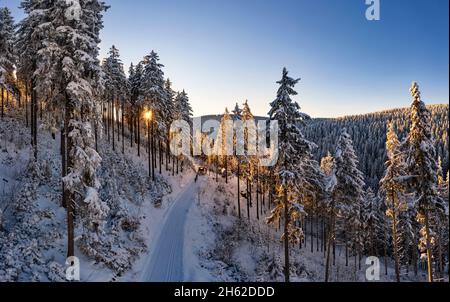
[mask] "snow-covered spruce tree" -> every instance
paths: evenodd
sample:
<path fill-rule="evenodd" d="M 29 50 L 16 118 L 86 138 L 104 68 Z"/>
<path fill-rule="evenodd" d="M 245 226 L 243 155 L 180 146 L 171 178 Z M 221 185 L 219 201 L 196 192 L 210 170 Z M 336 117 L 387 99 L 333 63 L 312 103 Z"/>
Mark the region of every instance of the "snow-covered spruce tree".
<path fill-rule="evenodd" d="M 293 89 L 300 79 L 294 79 L 288 76 L 288 71 L 284 67 L 282 77 L 278 83 L 280 87 L 277 93 L 277 97 L 271 104 L 271 109 L 269 113 L 270 120 L 278 121 L 279 125 L 279 158 L 274 168 L 277 185 L 276 205 L 271 214 L 267 219 L 268 224 L 277 223 L 283 217 L 284 229 L 282 239 L 284 241 L 285 257 L 285 262 L 284 273 L 286 282 L 290 282 L 289 247 L 291 243 L 298 244 L 303 236 L 302 230 L 298 225 L 298 220 L 304 211 L 296 189 L 298 182 L 303 182 L 301 173 L 299 170 L 300 162 L 303 156 L 312 150 L 313 144 L 306 140 L 299 127 L 310 117 L 300 112 L 300 106 L 290 98 L 298 93 Z"/>
<path fill-rule="evenodd" d="M 170 151 L 170 131 L 171 125 L 176 115 L 174 99 L 175 99 L 175 92 L 172 88 L 172 83 L 169 78 L 165 82 L 165 94 L 166 92 L 165 103 L 163 109 L 163 114 L 165 121 L 165 153 L 166 171 L 170 170 L 169 169 Z"/>
<path fill-rule="evenodd" d="M 318 149 L 314 152 L 317 160 L 325 156 L 329 150 L 334 150 L 336 142 L 340 134 L 341 128 L 346 128 L 352 131 L 356 151 L 360 162 L 360 166 L 365 176 L 366 184 L 376 190 L 378 189 L 379 182 L 384 175 L 385 170 L 386 148 L 386 127 L 391 120 L 395 123 L 398 135 L 402 138 L 407 135 L 410 127 L 410 108 L 401 108 L 375 113 L 332 119 L 320 119 L 308 124 L 304 130 L 305 137 L 318 145 Z M 443 104 L 441 105 L 428 105 L 432 120 L 431 129 L 434 135 L 437 154 L 441 156 L 445 174 L 449 168 L 449 142 L 448 135 L 449 113 L 449 104 Z"/>
<path fill-rule="evenodd" d="M 371 255 L 375 255 L 375 226 L 378 224 L 376 212 L 376 201 L 377 203 L 376 197 L 372 189 L 370 187 L 366 192 L 361 210 L 362 223 L 361 228 L 364 234 L 363 241 L 364 247 Z"/>
<path fill-rule="evenodd" d="M 311 252 L 314 252 L 314 235 L 319 236 L 318 234 L 314 234 L 314 219 L 318 224 L 318 218 L 319 214 L 323 213 L 323 209 L 327 198 L 327 177 L 322 171 L 318 162 L 314 159 L 311 151 L 304 153 L 300 161 L 299 172 L 302 174 L 297 183 L 297 190 L 307 215 L 303 218 L 305 227 L 309 224 L 310 236 L 310 246 Z M 307 234 L 305 229 L 305 242 Z M 319 246 L 318 241 L 317 243 L 317 249 Z"/>
<path fill-rule="evenodd" d="M 129 97 L 128 102 L 128 106 L 127 110 L 128 114 L 127 117 L 129 130 L 130 140 L 130 148 L 133 148 L 135 131 L 134 132 L 135 125 L 134 123 L 136 115 L 136 99 L 133 94 L 134 92 L 133 82 L 136 76 L 136 74 L 135 67 L 133 63 L 131 63 L 128 72 L 127 85 L 128 95 Z"/>
<path fill-rule="evenodd" d="M 225 174 L 225 181 L 228 185 L 229 162 L 230 157 L 227 151 L 229 150 L 228 143 L 234 143 L 230 139 L 229 134 L 233 135 L 232 124 L 233 121 L 228 108 L 225 108 L 225 111 L 222 117 L 220 125 L 219 134 L 219 154 L 220 166 L 224 168 Z M 231 151 L 233 147 L 231 144 Z"/>
<path fill-rule="evenodd" d="M 359 222 L 359 210 L 363 200 L 364 194 L 364 178 L 362 173 L 358 167 L 358 159 L 354 149 L 352 140 L 346 129 L 344 128 L 338 141 L 335 156 L 335 185 L 333 190 L 331 203 L 330 205 L 331 217 L 330 219 L 331 227 L 328 245 L 328 249 L 325 279 L 329 281 L 330 250 L 336 239 L 337 231 L 340 231 L 343 235 L 343 240 L 346 245 L 351 245 L 355 248 L 360 248 L 359 236 L 357 236 L 360 227 Z M 337 225 L 341 228 L 337 230 Z"/>
<path fill-rule="evenodd" d="M 0 117 L 3 118 L 4 116 L 4 90 L 12 90 L 15 82 L 13 74 L 16 58 L 14 52 L 14 20 L 9 9 L 5 7 L 6 8 L 0 8 L 0 80 L 1 106 Z"/>
<path fill-rule="evenodd" d="M 231 160 L 232 160 L 232 165 L 233 169 L 235 172 L 237 180 L 237 193 L 238 215 L 239 219 L 243 218 L 242 217 L 241 206 L 241 178 L 242 174 L 241 161 L 242 160 L 240 155 L 236 154 L 235 155 Z M 242 119 L 242 111 L 237 102 L 232 112 L 232 119 L 234 122 L 243 120 Z M 233 153 L 236 153 L 237 139 L 236 133 L 233 130 Z"/>
<path fill-rule="evenodd" d="M 404 177 L 406 174 L 406 166 L 404 156 L 401 152 L 399 139 L 396 132 L 394 123 L 390 122 L 388 127 L 387 140 L 386 145 L 388 161 L 386 163 L 386 170 L 384 178 L 380 181 L 380 191 L 386 199 L 388 207 L 387 215 L 391 221 L 391 229 L 393 241 L 393 251 L 395 263 L 396 282 L 400 282 L 400 270 L 399 247 L 398 228 L 400 212 L 406 210 L 405 187 Z"/>
<path fill-rule="evenodd" d="M 115 46 L 112 46 L 109 51 L 109 56 L 103 61 L 102 67 L 105 77 L 105 96 L 107 100 L 109 115 L 109 122 L 110 132 L 112 135 L 112 146 L 115 151 L 115 130 L 117 126 L 117 139 L 119 139 L 120 133 L 120 123 L 121 117 L 119 117 L 119 111 L 123 113 L 125 101 L 128 99 L 127 94 L 127 81 L 124 70 L 122 60 L 121 62 L 119 51 Z"/>
<path fill-rule="evenodd" d="M 44 28 L 40 25 L 47 22 L 46 16 L 46 12 L 49 6 L 49 1 L 27 0 L 22 0 L 21 7 L 25 13 L 25 17 L 19 22 L 16 34 L 15 48 L 17 55 L 17 60 L 16 73 L 18 80 L 22 82 L 25 87 L 25 115 L 27 127 L 30 121 L 31 127 L 31 145 L 34 146 L 34 154 L 36 159 L 37 153 L 37 132 L 34 130 L 37 129 L 37 117 L 36 82 L 34 76 L 37 66 L 37 61 L 38 57 L 37 52 L 42 46 L 42 38 L 44 34 Z M 31 102 L 28 107 L 28 101 L 31 94 Z M 55 114 L 55 120 L 58 119 L 58 114 Z M 30 110 L 30 117 L 28 113 Z"/>
<path fill-rule="evenodd" d="M 330 152 L 328 152 L 326 157 L 321 158 L 321 162 L 320 167 L 323 173 L 328 177 L 332 175 L 334 168 L 334 159 Z"/>
<path fill-rule="evenodd" d="M 135 141 L 137 145 L 138 149 L 138 156 L 140 156 L 140 147 L 141 143 L 140 136 L 141 123 L 141 119 L 143 104 L 143 99 L 141 96 L 141 85 L 143 74 L 143 63 L 139 62 L 134 68 L 130 68 L 130 72 L 128 80 L 129 84 L 130 94 L 130 114 L 132 115 L 132 119 L 131 123 L 133 124 Z"/>
<path fill-rule="evenodd" d="M 151 170 L 152 179 L 155 180 L 155 172 L 157 164 L 157 149 L 158 147 L 160 158 L 159 165 L 161 173 L 162 162 L 161 161 L 161 145 L 165 141 L 164 137 L 167 132 L 165 128 L 166 127 L 165 116 L 164 117 L 167 94 L 165 90 L 165 85 L 164 74 L 162 68 L 165 66 L 159 63 L 159 56 L 155 51 L 151 51 L 151 53 L 144 58 L 144 68 L 141 86 L 142 97 L 148 110 L 151 110 L 152 114 L 151 125 L 151 142 L 150 146 L 151 150 L 152 163 L 150 168 Z"/>
<path fill-rule="evenodd" d="M 53 97 L 54 106 L 65 112 L 65 123 L 67 127 L 67 167 L 68 173 L 63 179 L 66 191 L 63 195 L 66 197 L 68 230 L 68 256 L 74 256 L 74 229 L 75 207 L 79 214 L 85 230 L 80 241 L 80 247 L 91 256 L 97 256 L 97 251 L 102 245 L 102 228 L 109 209 L 99 198 L 97 191 L 100 185 L 95 173 L 101 163 L 101 158 L 93 147 L 94 141 L 92 125 L 96 116 L 96 99 L 100 70 L 98 59 L 99 32 L 102 27 L 102 15 L 107 8 L 103 2 L 95 0 L 75 0 L 71 1 L 57 0 L 49 2 L 48 9 L 44 11 L 47 22 L 41 26 L 45 33 L 42 46 L 38 51 L 38 68 L 36 72 L 36 79 L 40 90 L 46 89 L 42 86 L 50 80 L 56 86 Z"/>
<path fill-rule="evenodd" d="M 165 129 L 164 110 L 167 95 L 165 89 L 164 71 L 162 71 L 163 65 L 159 63 L 159 56 L 155 51 L 151 51 L 151 53 L 144 58 L 144 67 L 141 85 L 141 90 L 147 106 L 153 113 L 154 121 L 157 126 L 158 134 L 160 136 L 166 132 L 160 132 Z"/>
<path fill-rule="evenodd" d="M 434 279 L 433 272 L 432 245 L 434 240 L 430 222 L 431 215 L 437 215 L 438 211 L 442 210 L 443 206 L 439 197 L 437 187 L 437 172 L 436 153 L 434 145 L 434 141 L 431 130 L 431 120 L 430 113 L 421 98 L 418 84 L 414 82 L 410 91 L 413 98 L 413 102 L 411 108 L 411 120 L 412 124 L 407 141 L 408 146 L 407 157 L 407 163 L 411 188 L 416 197 L 417 218 L 422 226 L 420 233 L 422 237 L 421 241 L 422 250 L 426 253 L 428 276 L 428 281 L 432 283 Z"/>
<path fill-rule="evenodd" d="M 239 120 L 242 116 L 242 109 L 240 107 L 238 103 L 236 103 L 235 108 L 232 110 L 233 120 Z"/>
<path fill-rule="evenodd" d="M 185 121 L 192 125 L 193 110 L 190 104 L 189 98 L 186 92 L 183 90 L 177 94 L 174 101 L 175 115 L 177 118 Z"/>
<path fill-rule="evenodd" d="M 177 94 L 174 100 L 174 111 L 176 119 L 185 121 L 189 123 L 191 130 L 192 128 L 192 124 L 193 110 L 190 104 L 189 98 L 187 93 L 186 93 L 184 89 L 183 91 L 177 93 Z M 182 162 L 183 164 L 183 157 L 181 157 Z M 178 170 L 178 162 L 177 163 L 177 172 Z M 178 157 L 177 160 L 178 161 Z"/>
<path fill-rule="evenodd" d="M 370 187 L 366 193 L 361 211 L 363 236 L 364 244 L 363 243 L 365 254 L 373 256 L 378 256 L 380 251 L 384 249 L 386 245 L 385 241 L 387 237 L 385 234 L 387 230 L 387 222 L 385 218 L 385 213 L 382 201 L 379 196 L 376 195 Z"/>
<path fill-rule="evenodd" d="M 449 219 L 448 214 L 448 201 L 449 197 L 445 179 L 442 168 L 442 161 L 439 155 L 438 160 L 437 178 L 438 180 L 438 194 L 440 199 L 440 203 L 442 203 L 442 208 L 438 208 L 430 219 L 431 223 L 431 228 L 435 230 L 436 235 L 435 242 L 433 248 L 433 258 L 435 259 L 436 267 L 436 274 L 441 281 L 444 277 L 444 272 L 446 264 L 446 260 L 448 253 L 446 246 L 448 246 Z"/>
<path fill-rule="evenodd" d="M 258 165 L 258 160 L 256 156 L 250 153 L 251 149 L 250 145 L 252 144 L 256 146 L 256 128 L 255 120 L 247 100 L 246 100 L 243 105 L 241 116 L 242 121 L 244 126 L 244 135 L 243 140 L 245 155 L 241 157 L 241 167 L 242 175 L 246 180 L 246 188 L 247 210 L 247 217 L 249 221 L 251 217 L 250 210 L 253 206 L 252 185 L 255 180 L 256 176 L 256 172 Z M 252 126 L 255 129 L 251 129 Z"/>

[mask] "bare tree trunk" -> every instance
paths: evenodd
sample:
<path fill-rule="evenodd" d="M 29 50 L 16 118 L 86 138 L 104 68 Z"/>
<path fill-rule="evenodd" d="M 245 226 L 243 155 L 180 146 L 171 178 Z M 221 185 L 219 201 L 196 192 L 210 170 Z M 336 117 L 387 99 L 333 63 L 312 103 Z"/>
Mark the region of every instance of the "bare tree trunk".
<path fill-rule="evenodd" d="M 228 183 L 228 157 L 229 156 L 225 155 L 225 181 L 227 185 Z"/>
<path fill-rule="evenodd" d="M 249 181 L 248 176 L 246 180 L 247 194 L 247 215 L 249 222 L 251 218 L 250 211 L 250 196 Z"/>
<path fill-rule="evenodd" d="M 344 238 L 345 242 L 345 259 L 346 257 L 345 266 L 348 267 L 349 265 L 349 251 L 347 235 L 347 231 L 346 229 Z M 346 228 L 347 230 L 347 227 Z"/>
<path fill-rule="evenodd" d="M 429 218 L 429 213 L 428 209 L 425 209 L 425 222 L 426 242 L 427 258 L 427 262 L 428 282 L 432 283 L 434 280 L 433 276 L 432 259 L 431 241 L 430 237 Z"/>
<path fill-rule="evenodd" d="M 388 263 L 387 250 L 387 246 L 385 243 L 384 248 L 384 252 L 385 268 L 385 274 L 387 277 L 388 273 Z"/>
<path fill-rule="evenodd" d="M 259 168 L 257 165 L 256 184 L 256 206 L 257 220 L 259 220 L 260 219 L 259 214 L 259 193 L 260 189 L 259 184 Z"/>
<path fill-rule="evenodd" d="M 98 127 L 97 120 L 95 120 L 94 125 L 94 133 L 95 145 L 95 149 L 97 153 L 99 152 L 98 147 Z"/>
<path fill-rule="evenodd" d="M 147 147 L 149 151 L 148 154 L 148 163 L 149 177 L 152 177 L 152 163 L 153 161 L 151 157 L 151 151 L 150 153 L 151 147 L 151 136 L 150 138 L 151 129 L 150 125 L 151 121 L 147 121 Z"/>
<path fill-rule="evenodd" d="M 29 96 L 28 89 L 28 83 L 26 80 L 25 85 L 25 113 L 26 125 L 27 129 L 29 127 L 29 123 L 28 104 L 29 103 L 28 100 Z"/>
<path fill-rule="evenodd" d="M 2 86 L 1 91 L 1 117 L 3 120 L 4 116 L 4 89 Z"/>
<path fill-rule="evenodd" d="M 174 157 L 172 157 L 172 176 L 175 176 L 175 165 L 176 161 Z"/>
<path fill-rule="evenodd" d="M 140 117 L 141 111 L 139 108 L 137 119 L 137 143 L 138 153 L 138 157 L 140 157 L 140 152 L 141 138 L 141 134 Z"/>
<path fill-rule="evenodd" d="M 314 228 L 313 221 L 314 223 L 313 218 L 314 217 L 311 217 L 309 218 L 310 222 L 310 231 L 311 247 L 311 253 L 314 253 L 314 240 L 313 236 L 314 234 L 313 230 Z"/>
<path fill-rule="evenodd" d="M 131 150 L 133 148 L 134 136 L 134 117 L 132 113 L 130 112 L 129 130 L 130 134 L 130 146 Z"/>
<path fill-rule="evenodd" d="M 74 256 L 74 205 L 73 194 L 71 193 L 65 187 L 65 191 L 63 194 L 63 199 L 66 198 L 67 210 L 67 235 L 68 245 L 67 256 L 70 257 Z M 71 126 L 69 122 L 72 117 L 74 110 L 66 92 L 66 102 L 65 125 L 68 125 L 67 132 L 70 133 L 74 130 L 72 124 Z M 74 142 L 72 137 L 67 136 L 67 171 L 74 167 L 74 161 L 71 155 L 71 151 L 74 147 Z"/>
<path fill-rule="evenodd" d="M 39 110 L 40 116 L 40 120 L 42 120 L 43 116 L 43 104 L 42 99 L 39 103 L 39 108 L 40 106 Z"/>
<path fill-rule="evenodd" d="M 32 83 L 32 98 L 33 110 L 32 108 L 33 116 L 33 121 L 32 119 L 33 127 L 33 131 L 32 133 L 33 137 L 32 142 L 33 140 L 34 153 L 34 157 L 37 162 L 38 149 L 37 148 L 37 112 L 38 114 L 37 94 L 35 90 L 35 80 L 33 80 Z"/>
<path fill-rule="evenodd" d="M 320 238 L 319 229 L 319 215 L 317 213 L 317 206 L 316 209 L 315 217 L 316 233 L 316 251 L 317 253 L 320 252 L 320 246 L 319 248 L 320 243 L 319 236 Z"/>
<path fill-rule="evenodd" d="M 125 116 L 124 111 L 125 110 L 124 105 L 124 101 L 122 101 L 121 119 L 121 123 L 122 139 L 122 154 L 126 153 L 125 152 L 125 135 L 124 131 L 125 125 L 124 120 Z"/>
<path fill-rule="evenodd" d="M 331 205 L 330 220 L 330 226 L 328 236 L 328 244 L 326 261 L 325 276 L 325 282 L 329 282 L 330 273 L 331 255 L 332 245 L 334 245 L 335 237 L 335 219 L 334 208 L 335 202 L 333 198 Z"/>
<path fill-rule="evenodd" d="M 240 164 L 238 161 L 237 168 L 237 190 L 238 208 L 238 214 L 240 220 L 241 218 L 241 211 L 240 194 Z"/>
<path fill-rule="evenodd" d="M 170 155 L 170 128 L 168 128 L 168 131 L 166 139 L 166 150 L 165 155 L 166 157 L 165 162 L 165 166 L 166 172 L 169 171 Z"/>
<path fill-rule="evenodd" d="M 394 201 L 393 221 L 392 231 L 393 233 L 393 243 L 394 251 L 395 265 L 396 281 L 398 282 L 402 281 L 400 279 L 400 266 L 399 259 L 398 250 L 397 223 L 397 206 L 395 202 Z"/>
<path fill-rule="evenodd" d="M 111 109 L 111 123 L 112 139 L 112 143 L 113 151 L 115 151 L 115 128 L 116 124 L 115 115 L 115 102 L 114 97 L 113 97 Z"/>
<path fill-rule="evenodd" d="M 285 266 L 284 270 L 285 276 L 285 282 L 290 282 L 290 274 L 289 253 L 289 238 L 288 233 L 289 227 L 288 229 L 289 221 L 289 217 L 288 200 L 287 196 L 288 192 L 287 188 L 284 188 L 284 239 L 285 259 Z"/>
<path fill-rule="evenodd" d="M 163 158 L 162 155 L 163 154 L 162 149 L 162 145 L 161 140 L 158 140 L 158 146 L 159 162 L 159 174 L 162 174 L 162 162 Z"/>
<path fill-rule="evenodd" d="M 155 170 L 154 151 L 154 124 L 152 120 L 151 123 L 151 139 L 150 137 L 151 143 L 151 150 L 148 151 L 151 152 L 152 161 L 151 164 L 152 180 L 155 181 Z"/>
<path fill-rule="evenodd" d="M 67 174 L 67 162 L 66 141 L 66 117 L 63 123 L 61 131 L 61 151 L 62 163 L 61 172 L 63 179 Z M 64 182 L 62 182 L 62 190 L 63 194 L 62 205 L 65 208 L 67 208 L 67 204 L 66 193 Z"/>

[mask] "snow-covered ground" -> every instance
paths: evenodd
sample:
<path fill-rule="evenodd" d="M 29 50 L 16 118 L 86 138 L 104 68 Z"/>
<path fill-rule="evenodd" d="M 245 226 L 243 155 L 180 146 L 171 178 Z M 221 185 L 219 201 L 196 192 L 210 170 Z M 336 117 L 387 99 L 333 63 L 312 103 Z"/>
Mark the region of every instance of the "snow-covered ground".
<path fill-rule="evenodd" d="M 270 210 L 266 205 L 259 220 L 256 219 L 256 205 L 250 209 L 251 221 L 247 220 L 246 200 L 241 200 L 242 220 L 237 218 L 236 178 L 231 176 L 228 185 L 222 177 L 216 182 L 214 175 L 200 176 L 196 183 L 194 169 L 186 168 L 183 174 L 173 176 L 164 166 L 161 176 L 157 170 L 157 180 L 154 184 L 148 177 L 147 155 L 143 147 L 139 158 L 127 141 L 124 156 L 121 151 L 121 143 L 117 143 L 117 150 L 113 151 L 108 142 L 102 142 L 99 150 L 103 160 L 99 174 L 102 184 L 100 195 L 111 209 L 106 229 L 108 244 L 104 247 L 103 256 L 93 259 L 83 255 L 82 251 L 76 249 L 76 254 L 81 260 L 81 281 L 282 281 L 283 247 L 280 241 L 281 232 L 266 225 L 265 218 Z M 5 118 L 0 125 L 0 280 L 23 281 L 63 281 L 66 246 L 66 212 L 61 206 L 61 190 L 59 144 L 58 134 L 55 139 L 45 130 L 39 131 L 39 166 L 36 173 L 30 164 L 29 130 L 20 119 Z M 324 251 L 310 250 L 310 245 L 302 248 L 292 247 L 292 281 L 324 281 Z M 332 266 L 331 281 L 365 281 L 365 259 L 361 259 L 362 269 L 355 272 L 352 257 L 349 266 L 345 266 L 345 252 L 338 246 L 336 264 Z M 388 275 L 384 275 L 384 259 L 381 259 L 381 281 L 394 281 L 393 260 L 388 260 Z M 403 280 L 426 280 L 425 271 L 421 270 L 418 277 L 404 271 Z M 160 207 L 155 207 L 154 200 L 161 198 L 163 202 Z M 80 234 L 82 230 L 78 228 L 75 233 Z"/>
<path fill-rule="evenodd" d="M 30 166 L 31 151 L 29 129 L 25 127 L 22 116 L 17 115 L 14 119 L 8 117 L 0 121 L 0 275 L 0 281 L 64 281 L 66 241 L 66 211 L 61 205 L 61 180 L 60 176 L 59 135 L 54 138 L 43 128 L 38 133 L 39 160 L 37 170 Z M 106 245 L 101 248 L 101 255 L 93 259 L 85 256 L 76 244 L 76 256 L 80 258 L 81 274 L 81 281 L 129 281 L 136 280 L 139 270 L 139 265 L 156 246 L 156 240 L 167 212 L 188 178 L 176 175 L 172 177 L 170 172 L 157 173 L 157 179 L 155 183 L 149 180 L 147 168 L 147 156 L 143 147 L 141 157 L 137 157 L 135 148 L 130 150 L 128 141 L 125 156 L 121 152 L 121 143 L 117 143 L 117 150 L 113 151 L 109 144 L 104 141 L 99 146 L 99 152 L 103 159 L 99 175 L 101 183 L 100 196 L 108 205 L 110 209 L 105 230 Z M 153 202 L 158 199 L 162 199 L 162 205 L 157 208 Z M 76 231 L 77 241 L 82 230 L 80 225 Z M 184 175 L 193 179 L 191 171 Z"/>
<path fill-rule="evenodd" d="M 190 209 L 186 225 L 185 246 L 185 258 L 188 257 L 188 269 L 185 264 L 185 280 L 206 281 L 227 281 L 231 282 L 248 281 L 283 281 L 284 247 L 280 240 L 281 231 L 267 225 L 265 219 L 269 212 L 267 205 L 263 208 L 263 215 L 257 220 L 255 203 L 250 209 L 251 213 L 251 220 L 247 221 L 247 212 L 245 200 L 241 200 L 242 221 L 238 220 L 236 191 L 237 181 L 235 177 L 231 177 L 227 185 L 222 177 L 216 182 L 215 175 L 201 177 L 197 190 L 197 199 Z M 316 247 L 317 237 L 312 237 L 315 245 L 312 252 L 310 244 L 311 237 L 308 232 L 306 246 L 291 248 L 291 268 L 292 282 L 323 282 L 325 277 L 325 253 Z M 361 270 L 358 263 L 355 271 L 354 258 L 350 256 L 348 267 L 345 263 L 345 247 L 337 246 L 336 251 L 336 263 L 331 268 L 331 282 L 366 282 L 366 270 L 369 266 L 365 264 L 366 258 L 361 258 Z M 394 264 L 391 258 L 387 260 L 389 274 L 385 275 L 385 259 L 380 256 L 380 281 L 395 281 Z M 416 277 L 413 271 L 408 272 L 404 269 L 402 273 L 402 281 L 426 281 L 426 271 L 422 269 Z"/>

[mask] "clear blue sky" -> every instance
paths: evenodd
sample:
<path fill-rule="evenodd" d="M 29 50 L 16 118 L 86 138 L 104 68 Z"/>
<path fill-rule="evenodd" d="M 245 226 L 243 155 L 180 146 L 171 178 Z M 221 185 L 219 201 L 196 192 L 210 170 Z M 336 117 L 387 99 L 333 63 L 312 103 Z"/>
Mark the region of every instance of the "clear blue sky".
<path fill-rule="evenodd" d="M 105 0 L 111 7 L 105 18 L 105 28 L 102 34 L 101 52 L 103 57 L 112 43 L 120 49 L 124 63 L 136 62 L 153 49 L 159 53 L 166 74 L 174 83 L 176 89 L 187 89 L 196 115 L 222 112 L 225 106 L 233 107 L 235 103 L 248 99 L 255 114 L 263 115 L 269 111 L 268 103 L 274 100 L 282 68 L 286 65 L 292 76 L 303 78 L 297 88 L 299 95 L 296 99 L 305 112 L 315 117 L 330 117 L 369 112 L 391 108 L 408 106 L 410 102 L 409 89 L 412 81 L 418 81 L 425 101 L 429 103 L 449 103 L 449 0 L 381 0 L 381 21 L 370 22 L 365 19 L 365 0 L 114 0 Z M 0 0 L 0 5 L 12 8 L 16 17 L 20 19 L 21 13 L 16 8 L 20 0 Z"/>

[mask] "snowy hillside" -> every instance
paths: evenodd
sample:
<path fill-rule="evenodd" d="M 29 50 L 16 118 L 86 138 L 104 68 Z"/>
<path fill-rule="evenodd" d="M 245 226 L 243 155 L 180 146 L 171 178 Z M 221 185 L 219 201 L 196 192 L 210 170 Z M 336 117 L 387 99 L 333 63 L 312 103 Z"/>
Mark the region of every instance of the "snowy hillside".
<path fill-rule="evenodd" d="M 448 149 L 449 105 L 426 106 L 418 82 L 412 82 L 409 91 L 403 84 L 417 73 L 403 73 L 378 95 L 367 95 L 377 83 L 372 83 L 373 69 L 349 77 L 344 84 L 333 81 L 311 83 L 316 65 L 336 66 L 324 60 L 316 50 L 317 60 L 306 60 L 308 81 L 302 82 L 300 75 L 280 66 L 280 74 L 253 80 L 239 80 L 239 74 L 252 75 L 254 68 L 236 72 L 243 64 L 228 52 L 223 57 L 234 62 L 219 65 L 209 62 L 222 57 L 206 50 L 209 55 L 189 54 L 190 46 L 200 44 L 181 39 L 184 26 L 173 26 L 177 18 L 161 17 L 170 24 L 145 27 L 144 38 L 153 44 L 131 54 L 129 49 L 124 49 L 125 59 L 115 44 L 120 38 L 116 31 L 106 50 L 101 34 L 105 29 L 104 17 L 111 9 L 106 2 L 98 0 L 22 0 L 17 23 L 10 8 L 0 8 L 0 282 L 73 282 L 180 282 L 185 281 L 330 282 L 417 281 L 440 282 L 449 280 L 449 156 Z M 303 90 L 311 105 L 324 97 L 311 91 L 328 92 L 336 105 L 350 94 L 355 99 L 342 108 L 357 106 L 356 95 L 361 92 L 359 80 L 370 83 L 364 92 L 369 99 L 379 98 L 392 99 L 394 90 L 410 103 L 410 108 L 332 119 L 311 120 L 309 112 L 302 112 Z M 220 87 L 244 97 L 253 86 L 273 89 L 270 83 L 276 84 L 276 89 L 258 91 L 256 100 L 226 104 L 213 101 L 218 96 L 233 99 Z M 447 87 L 447 83 L 438 85 L 438 76 L 423 81 L 428 96 Z M 194 118 L 194 106 L 198 115 L 205 110 L 224 113 L 220 115 L 207 115 L 200 121 Z M 161 28 L 168 31 L 164 33 L 169 50 L 153 35 Z M 252 56 L 257 66 L 274 64 L 264 56 Z M 283 20 L 276 23 L 276 28 L 295 29 Z M 151 1 L 142 1 L 121 8 L 150 5 Z M 340 86 L 348 90 L 346 96 L 333 91 Z M 142 47 L 142 38 L 133 46 L 128 43 L 122 47 Z M 215 72 L 205 74 L 200 62 Z M 161 22 L 146 15 L 141 21 Z M 163 60 L 153 46 L 164 49 Z M 408 62 L 420 75 L 423 68 Z M 181 49 L 180 60 L 170 56 Z M 278 50 L 265 44 L 258 49 Z M 330 54 L 351 54 L 330 49 Z M 122 30 L 124 19 L 116 20 Z M 117 1 L 118 13 L 124 1 Z M 179 6 L 170 4 L 172 13 Z M 328 74 L 324 68 L 316 74 Z M 386 76 L 374 76 L 381 82 Z M 152 6 L 145 13 L 155 13 Z M 177 32 L 170 35 L 171 25 Z M 207 42 L 208 46 L 224 45 Z M 325 103 L 316 106 L 327 109 Z"/>
<path fill-rule="evenodd" d="M 342 129 L 346 128 L 352 136 L 354 140 L 357 153 L 360 160 L 360 166 L 366 177 L 366 181 L 372 188 L 377 189 L 380 181 L 383 175 L 386 156 L 386 150 L 385 146 L 387 129 L 387 125 L 389 121 L 394 121 L 396 128 L 398 129 L 400 138 L 405 138 L 410 127 L 409 112 L 408 108 L 391 110 L 370 114 L 344 117 L 336 119 L 314 119 L 305 129 L 305 134 L 307 138 L 316 143 L 318 147 L 315 153 L 317 159 L 324 157 L 335 149 L 335 143 Z M 433 133 L 437 151 L 442 161 L 442 169 L 446 172 L 449 168 L 449 139 L 448 135 L 449 131 L 449 105 L 432 105 L 428 107 L 431 113 L 432 125 L 432 133 Z"/>
<path fill-rule="evenodd" d="M 2 281 L 47 281 L 60 281 L 65 280 L 66 215 L 65 210 L 61 205 L 61 193 L 62 187 L 59 175 L 61 166 L 58 136 L 54 140 L 49 132 L 42 132 L 39 137 L 40 160 L 36 169 L 30 159 L 31 151 L 27 142 L 29 135 L 20 119 L 8 118 L 0 121 L 1 152 L 0 157 L 0 178 L 2 182 L 0 205 L 2 214 L 0 233 L 0 276 Z M 148 181 L 148 174 L 142 161 L 136 157 L 127 157 L 112 151 L 108 144 L 100 144 L 100 153 L 104 161 L 98 175 L 102 185 L 99 192 L 101 199 L 105 201 L 109 209 L 101 247 L 94 256 L 82 258 L 82 279 L 86 281 L 91 280 L 104 281 L 115 280 L 125 272 L 130 270 L 137 259 L 147 252 L 152 243 L 152 235 L 156 230 L 157 224 L 171 200 L 172 186 L 176 189 L 181 184 L 175 178 L 171 180 L 176 184 L 171 185 L 162 178 L 158 177 L 158 182 L 154 184 Z M 161 198 L 165 199 L 162 208 L 156 209 L 152 201 Z M 83 232 L 78 228 L 77 236 Z"/>

